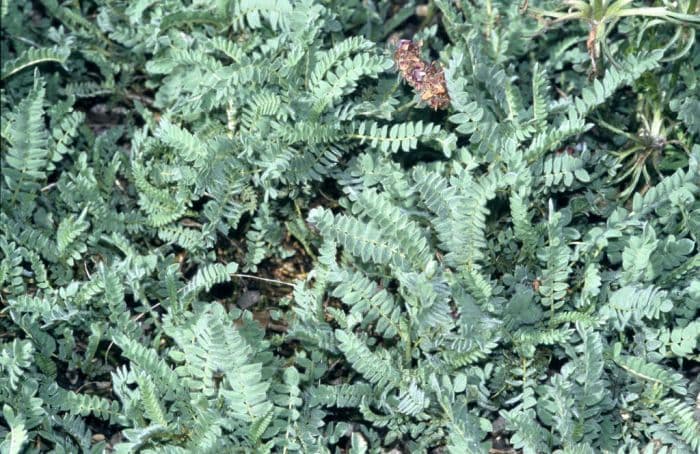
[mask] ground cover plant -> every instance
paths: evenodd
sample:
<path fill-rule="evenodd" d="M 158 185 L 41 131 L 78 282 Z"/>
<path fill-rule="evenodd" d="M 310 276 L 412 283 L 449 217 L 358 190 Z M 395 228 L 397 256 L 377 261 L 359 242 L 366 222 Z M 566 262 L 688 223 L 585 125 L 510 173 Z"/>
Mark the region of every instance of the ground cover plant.
<path fill-rule="evenodd" d="M 422 1 L 322 0 L 112 1 L 2 0 L 0 289 L 0 452 L 216 452 L 691 453 L 700 451 L 700 52 L 696 37 L 700 8 L 697 1 L 555 1 L 443 0 Z"/>

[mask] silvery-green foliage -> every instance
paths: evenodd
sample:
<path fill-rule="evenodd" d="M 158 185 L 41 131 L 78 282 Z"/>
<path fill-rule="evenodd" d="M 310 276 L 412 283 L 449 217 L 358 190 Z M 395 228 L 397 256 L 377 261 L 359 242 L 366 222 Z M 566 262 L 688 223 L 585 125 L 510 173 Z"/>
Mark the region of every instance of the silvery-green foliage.
<path fill-rule="evenodd" d="M 434 1 L 416 17 L 418 2 L 286 0 L 42 2 L 2 1 L 0 276 L 0 451 L 5 452 L 426 452 L 437 450 L 459 453 L 511 448 L 525 452 L 697 452 L 700 447 L 698 356 L 700 332 L 700 140 L 697 48 L 685 49 L 674 62 L 660 48 L 677 42 L 669 30 L 629 18 L 628 38 L 608 37 L 616 62 L 593 81 L 587 75 L 586 31 L 573 24 L 539 33 L 533 20 L 508 1 Z M 424 40 L 422 57 L 443 67 L 451 105 L 446 111 L 430 111 L 395 73 L 389 36 L 412 37 Z M 634 139 L 645 141 L 657 171 L 625 201 L 615 180 L 622 172 L 612 157 Z M 659 137 L 639 137 L 645 118 L 636 108 L 638 98 L 660 105 L 665 125 Z M 304 266 L 280 288 L 276 273 L 292 262 Z M 265 296 L 237 305 L 258 281 Z"/>

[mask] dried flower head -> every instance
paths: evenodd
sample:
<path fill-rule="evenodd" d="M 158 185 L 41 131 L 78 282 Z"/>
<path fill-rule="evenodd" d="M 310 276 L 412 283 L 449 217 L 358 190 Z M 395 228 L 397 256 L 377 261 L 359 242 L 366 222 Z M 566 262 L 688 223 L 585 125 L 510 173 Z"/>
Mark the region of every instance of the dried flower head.
<path fill-rule="evenodd" d="M 425 74 L 421 96 L 421 99 L 427 103 L 432 109 L 444 109 L 448 107 L 450 103 L 449 95 L 447 91 L 446 82 L 443 69 L 433 61 L 428 67 Z"/>
<path fill-rule="evenodd" d="M 409 40 L 402 39 L 398 43 L 397 48 L 394 55 L 394 59 L 401 74 L 410 84 L 411 82 L 411 75 L 413 71 L 422 69 L 424 65 L 420 58 L 421 42 L 415 43 Z"/>
<path fill-rule="evenodd" d="M 442 67 L 434 62 L 430 63 L 423 62 L 420 57 L 420 51 L 422 46 L 422 42 L 414 42 L 410 40 L 402 39 L 398 41 L 394 57 L 396 65 L 402 78 L 420 94 L 421 100 L 425 102 L 434 110 L 447 108 L 450 102 Z"/>

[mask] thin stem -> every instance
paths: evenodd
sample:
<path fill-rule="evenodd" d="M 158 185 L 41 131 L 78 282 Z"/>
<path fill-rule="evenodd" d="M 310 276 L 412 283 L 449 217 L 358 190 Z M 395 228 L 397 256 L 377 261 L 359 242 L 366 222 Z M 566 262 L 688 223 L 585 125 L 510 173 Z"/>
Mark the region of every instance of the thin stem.
<path fill-rule="evenodd" d="M 290 283 L 273 279 L 265 278 L 260 277 L 252 275 L 235 273 L 232 273 L 231 276 L 242 278 L 244 278 L 258 280 L 288 286 L 294 288 L 295 286 L 296 285 Z"/>
<path fill-rule="evenodd" d="M 394 113 L 398 113 L 408 109 L 416 105 L 419 102 L 414 99 L 414 100 L 411 101 L 405 104 L 394 111 Z"/>
<path fill-rule="evenodd" d="M 596 117 L 595 122 L 600 126 L 610 131 L 623 136 L 634 142 L 639 143 L 638 138 L 634 135 L 611 125 L 599 117 Z"/>
<path fill-rule="evenodd" d="M 617 152 L 613 152 L 613 155 L 615 155 L 620 163 L 626 159 L 626 158 L 640 150 L 644 148 L 640 145 L 639 145 L 623 151 Z"/>
<path fill-rule="evenodd" d="M 620 11 L 614 14 L 614 16 L 619 17 L 639 16 L 654 17 L 658 17 L 664 19 L 668 19 L 668 15 L 669 11 L 664 7 L 640 7 L 636 8 L 631 8 Z"/>

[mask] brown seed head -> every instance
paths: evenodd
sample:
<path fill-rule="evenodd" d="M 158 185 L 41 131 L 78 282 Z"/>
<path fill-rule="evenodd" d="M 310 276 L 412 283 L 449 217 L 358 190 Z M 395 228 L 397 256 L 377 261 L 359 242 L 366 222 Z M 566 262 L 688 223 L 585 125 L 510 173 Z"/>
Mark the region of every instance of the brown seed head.
<path fill-rule="evenodd" d="M 394 57 L 395 62 L 401 76 L 404 80 L 420 94 L 421 100 L 425 102 L 434 110 L 447 108 L 450 102 L 445 80 L 443 68 L 435 63 L 427 63 L 421 60 L 420 55 L 420 50 L 422 46 L 422 42 L 414 42 L 410 40 L 403 39 L 398 42 Z"/>

